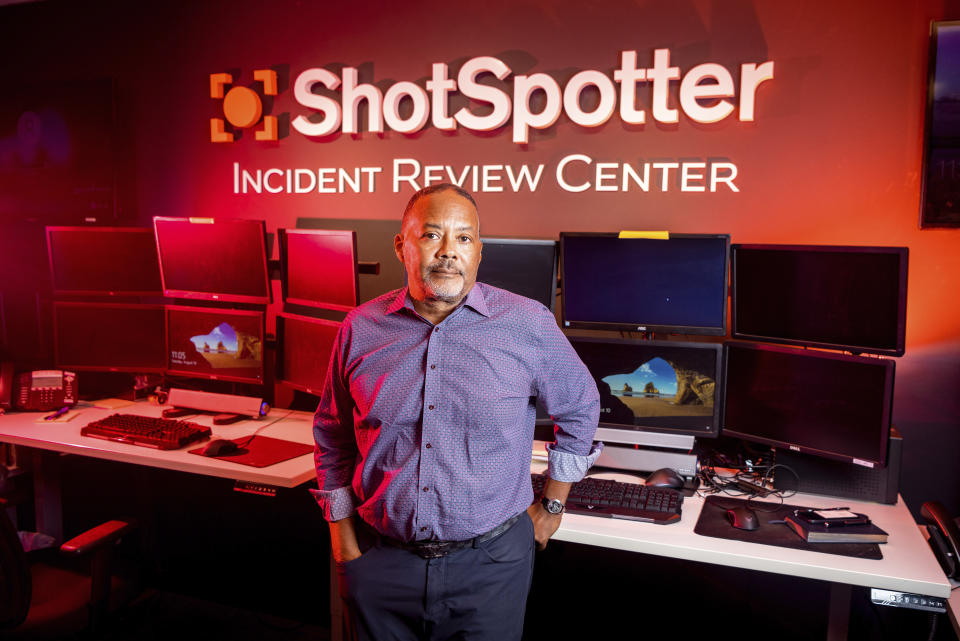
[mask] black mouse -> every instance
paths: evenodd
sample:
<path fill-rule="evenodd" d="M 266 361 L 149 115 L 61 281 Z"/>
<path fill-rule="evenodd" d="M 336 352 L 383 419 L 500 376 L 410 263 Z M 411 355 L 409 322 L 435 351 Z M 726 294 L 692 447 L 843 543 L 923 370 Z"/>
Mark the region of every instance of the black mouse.
<path fill-rule="evenodd" d="M 234 441 L 226 439 L 215 439 L 208 443 L 206 447 L 201 452 L 203 456 L 212 457 L 225 456 L 237 453 L 240 448 Z"/>
<path fill-rule="evenodd" d="M 732 526 L 738 529 L 752 531 L 759 528 L 759 520 L 754 510 L 744 506 L 726 509 L 726 515 Z"/>
<path fill-rule="evenodd" d="M 653 472 L 646 478 L 645 485 L 650 486 L 680 489 L 684 487 L 684 479 L 674 470 L 670 468 L 662 468 Z"/>

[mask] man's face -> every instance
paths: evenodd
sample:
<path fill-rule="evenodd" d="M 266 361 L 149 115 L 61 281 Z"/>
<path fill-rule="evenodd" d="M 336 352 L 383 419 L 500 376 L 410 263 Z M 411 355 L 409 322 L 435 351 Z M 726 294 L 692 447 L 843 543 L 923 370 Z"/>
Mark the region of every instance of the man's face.
<path fill-rule="evenodd" d="M 479 221 L 477 211 L 470 202 L 455 192 L 449 190 L 434 193 L 419 199 L 408 214 L 400 233 L 395 237 L 395 252 L 406 268 L 411 298 L 419 301 L 430 300 L 454 303 L 466 296 L 475 283 L 482 245 L 479 239 Z"/>

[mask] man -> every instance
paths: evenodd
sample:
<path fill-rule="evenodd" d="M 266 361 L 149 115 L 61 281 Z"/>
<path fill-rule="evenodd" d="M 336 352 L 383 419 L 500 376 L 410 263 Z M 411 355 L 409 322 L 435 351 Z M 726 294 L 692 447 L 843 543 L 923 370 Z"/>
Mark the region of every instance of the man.
<path fill-rule="evenodd" d="M 314 493 L 330 525 L 332 550 L 351 624 L 361 639 L 519 639 L 532 574 L 534 543 L 542 547 L 559 526 L 570 483 L 579 480 L 600 452 L 592 443 L 600 411 L 597 387 L 551 315 L 540 303 L 475 281 L 481 254 L 478 211 L 470 193 L 448 183 L 420 190 L 408 202 L 395 243 L 396 254 L 406 267 L 409 287 L 380 296 L 348 313 L 337 337 L 314 425 L 319 492 Z M 534 397 L 538 397 L 557 424 L 557 441 L 549 448 L 550 476 L 541 501 L 533 502 L 529 471 L 535 415 Z"/>

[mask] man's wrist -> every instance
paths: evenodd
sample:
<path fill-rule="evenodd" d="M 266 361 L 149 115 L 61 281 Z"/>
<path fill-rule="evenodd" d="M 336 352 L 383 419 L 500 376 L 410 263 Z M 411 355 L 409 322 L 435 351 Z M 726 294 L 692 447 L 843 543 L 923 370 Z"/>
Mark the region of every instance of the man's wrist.
<path fill-rule="evenodd" d="M 539 501 L 544 510 L 549 514 L 559 516 L 564 512 L 565 506 L 563 502 L 554 498 L 549 498 L 546 496 L 541 496 Z"/>

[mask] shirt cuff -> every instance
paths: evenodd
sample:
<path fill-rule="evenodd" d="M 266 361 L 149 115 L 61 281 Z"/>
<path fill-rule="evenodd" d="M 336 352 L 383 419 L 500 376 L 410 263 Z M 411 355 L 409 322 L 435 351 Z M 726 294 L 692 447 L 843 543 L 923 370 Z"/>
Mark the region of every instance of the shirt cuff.
<path fill-rule="evenodd" d="M 328 521 L 338 521 L 348 517 L 354 513 L 357 501 L 350 485 L 330 490 L 309 490 L 323 511 L 324 518 Z"/>
<path fill-rule="evenodd" d="M 592 445 L 591 451 L 586 455 L 579 455 L 555 449 L 554 444 L 546 444 L 548 454 L 548 469 L 549 477 L 555 480 L 563 482 L 575 482 L 580 481 L 599 456 L 603 448 L 603 442 L 597 442 Z"/>

